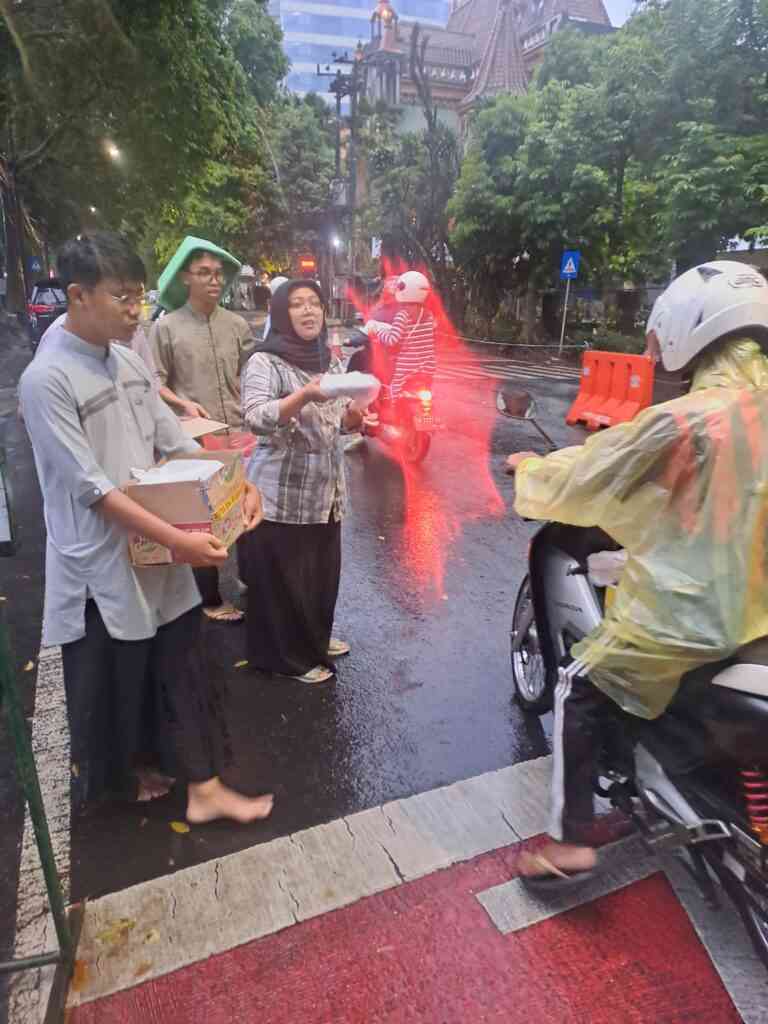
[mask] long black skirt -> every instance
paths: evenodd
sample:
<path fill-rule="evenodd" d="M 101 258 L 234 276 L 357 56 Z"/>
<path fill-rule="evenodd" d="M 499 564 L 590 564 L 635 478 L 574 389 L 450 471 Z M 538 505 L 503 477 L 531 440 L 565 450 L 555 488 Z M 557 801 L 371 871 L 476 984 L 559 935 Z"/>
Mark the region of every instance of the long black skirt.
<path fill-rule="evenodd" d="M 241 539 L 244 580 L 249 590 L 246 619 L 249 663 L 252 667 L 265 672 L 294 676 L 301 675 L 319 665 L 333 667 L 328 651 L 338 594 L 341 566 L 341 523 L 332 521 L 326 524 L 297 525 L 265 521 Z"/>

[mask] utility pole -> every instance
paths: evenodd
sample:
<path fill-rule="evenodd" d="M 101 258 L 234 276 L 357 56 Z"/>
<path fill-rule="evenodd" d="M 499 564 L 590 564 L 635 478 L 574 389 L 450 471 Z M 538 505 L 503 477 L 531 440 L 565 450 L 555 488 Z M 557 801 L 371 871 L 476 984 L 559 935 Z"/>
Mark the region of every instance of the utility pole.
<path fill-rule="evenodd" d="M 326 65 L 324 72 L 317 64 L 317 76 L 330 78 L 329 91 L 334 94 L 336 103 L 336 179 L 333 188 L 337 205 L 345 209 L 349 217 L 349 271 L 353 280 L 356 273 L 356 224 L 357 178 L 358 108 L 358 98 L 363 86 L 362 64 L 363 52 L 362 42 L 359 42 L 352 58 L 346 51 L 342 54 L 332 53 L 332 64 Z M 342 102 L 347 96 L 350 100 L 349 133 L 346 166 L 346 181 L 342 178 L 341 162 Z M 332 65 L 337 65 L 336 70 L 332 70 Z"/>

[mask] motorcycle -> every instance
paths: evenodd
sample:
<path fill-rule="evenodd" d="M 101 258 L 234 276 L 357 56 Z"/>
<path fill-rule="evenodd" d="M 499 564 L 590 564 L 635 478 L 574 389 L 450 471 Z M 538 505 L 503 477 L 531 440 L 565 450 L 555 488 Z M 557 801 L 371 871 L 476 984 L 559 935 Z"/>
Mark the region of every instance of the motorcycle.
<path fill-rule="evenodd" d="M 768 745 L 768 665 L 743 663 L 734 659 L 688 673 L 669 709 L 652 723 L 624 713 L 616 706 L 593 784 L 596 792 L 631 819 L 650 850 L 674 852 L 694 877 L 704 897 L 716 907 L 723 889 L 738 909 L 758 956 L 768 969 Z M 511 665 L 515 699 L 524 710 L 541 715 L 552 708 L 559 667 L 574 645 L 597 626 L 614 591 L 597 569 L 618 547 L 600 530 L 551 524 L 542 527 L 531 542 L 528 572 L 516 596 L 511 631 Z"/>
<path fill-rule="evenodd" d="M 434 399 L 431 375 L 416 373 L 406 380 L 403 388 L 395 399 L 389 398 L 383 390 L 374 408 L 378 418 L 378 423 L 364 428 L 365 435 L 374 437 L 396 449 L 407 464 L 419 464 L 429 452 L 433 435 L 445 426 L 434 413 Z M 357 349 L 350 359 L 347 367 L 348 371 L 371 372 L 371 341 L 362 331 L 354 331 L 347 344 Z"/>

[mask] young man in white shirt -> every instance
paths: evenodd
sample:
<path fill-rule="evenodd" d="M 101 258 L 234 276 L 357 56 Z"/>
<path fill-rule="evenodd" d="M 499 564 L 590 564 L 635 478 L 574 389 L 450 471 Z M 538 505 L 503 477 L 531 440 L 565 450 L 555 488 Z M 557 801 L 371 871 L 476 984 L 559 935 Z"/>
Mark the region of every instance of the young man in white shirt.
<path fill-rule="evenodd" d="M 160 397 L 152 374 L 135 352 L 111 341 L 129 342 L 138 324 L 145 269 L 124 238 L 100 232 L 65 243 L 57 265 L 68 295 L 68 315 L 55 341 L 34 359 L 21 378 L 20 392 L 44 500 L 47 535 L 43 644 L 61 644 L 72 748 L 73 799 L 76 805 L 112 794 L 143 800 L 162 795 L 169 783 L 139 763 L 138 754 L 146 748 L 145 699 L 150 696 L 167 711 L 177 757 L 188 783 L 187 818 L 196 824 L 224 817 L 247 823 L 271 813 L 272 795 L 249 799 L 223 785 L 214 766 L 209 687 L 200 655 L 200 597 L 190 566 L 218 566 L 227 559 L 226 548 L 209 533 L 185 533 L 143 509 L 119 489 L 133 468 L 149 468 L 158 456 L 198 450 Z M 128 535 L 141 534 L 173 550 L 177 565 L 136 568 L 129 562 Z M 251 488 L 246 496 L 246 527 L 253 529 L 261 519 L 260 495 Z"/>

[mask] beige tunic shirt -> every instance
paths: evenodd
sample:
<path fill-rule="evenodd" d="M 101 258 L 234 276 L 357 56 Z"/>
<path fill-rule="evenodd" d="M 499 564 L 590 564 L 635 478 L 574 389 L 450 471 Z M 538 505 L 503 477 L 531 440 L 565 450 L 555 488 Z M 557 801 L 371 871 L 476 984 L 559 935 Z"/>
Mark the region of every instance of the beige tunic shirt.
<path fill-rule="evenodd" d="M 187 304 L 177 311 L 167 314 L 154 324 L 150 337 L 158 381 L 182 398 L 200 403 L 211 417 L 239 430 L 242 425 L 240 402 L 240 374 L 254 344 L 251 329 L 243 318 L 218 306 L 209 318 L 199 314 Z"/>

